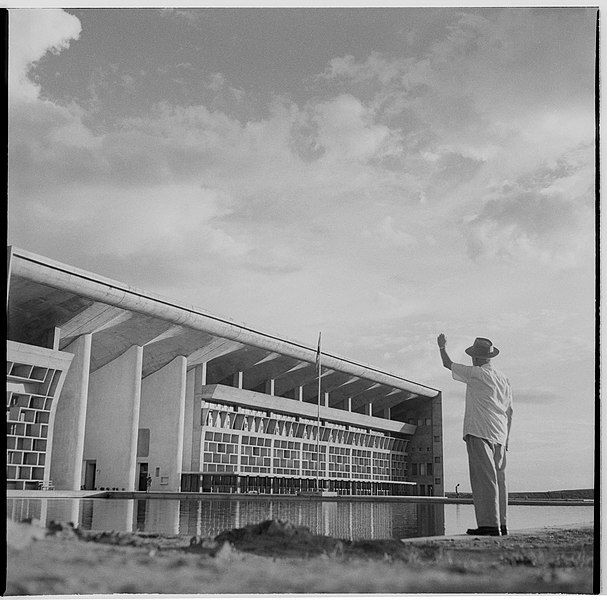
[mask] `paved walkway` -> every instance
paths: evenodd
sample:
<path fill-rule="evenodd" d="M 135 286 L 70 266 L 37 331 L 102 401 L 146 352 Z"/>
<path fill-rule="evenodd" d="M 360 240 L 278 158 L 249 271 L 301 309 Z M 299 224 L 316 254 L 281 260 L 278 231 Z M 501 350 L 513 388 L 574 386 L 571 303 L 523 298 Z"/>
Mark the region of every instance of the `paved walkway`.
<path fill-rule="evenodd" d="M 481 539 L 497 540 L 498 539 L 508 539 L 520 535 L 530 535 L 557 530 L 566 530 L 572 528 L 593 528 L 593 523 L 586 522 L 584 523 L 575 523 L 557 526 L 547 526 L 540 528 L 531 528 L 514 530 L 510 530 L 508 536 L 479 536 L 469 535 L 465 533 L 437 536 L 432 536 L 408 538 L 401 539 L 401 542 L 409 544 L 418 544 L 431 542 L 454 541 L 461 542 L 465 540 L 471 542 Z"/>
<path fill-rule="evenodd" d="M 74 491 L 70 490 L 7 490 L 6 495 L 7 498 L 76 498 L 99 497 L 106 497 L 107 492 L 95 490 L 78 490 Z"/>

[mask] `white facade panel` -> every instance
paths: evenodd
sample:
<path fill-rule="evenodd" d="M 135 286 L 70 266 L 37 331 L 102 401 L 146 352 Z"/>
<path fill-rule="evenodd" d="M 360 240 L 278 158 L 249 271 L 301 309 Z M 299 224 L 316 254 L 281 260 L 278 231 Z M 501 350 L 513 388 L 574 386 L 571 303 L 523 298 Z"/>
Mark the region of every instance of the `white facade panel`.
<path fill-rule="evenodd" d="M 184 437 L 184 422 L 186 391 L 186 357 L 177 357 L 161 369 L 143 379 L 141 389 L 141 399 L 139 419 L 139 427 L 150 429 L 149 454 L 148 458 L 149 472 L 152 478 L 151 491 L 179 491 Z"/>
<path fill-rule="evenodd" d="M 63 350 L 74 355 L 58 402 L 54 421 L 52 447 L 52 458 L 50 469 L 50 476 L 56 489 L 69 490 L 79 490 L 82 483 L 82 461 L 84 446 L 89 377 L 91 342 L 91 334 L 79 337 Z"/>
<path fill-rule="evenodd" d="M 135 479 L 136 449 L 139 420 L 142 358 L 143 348 L 139 346 L 132 346 L 128 351 L 110 363 L 90 374 L 84 450 L 84 460 L 96 462 L 95 488 L 134 490 Z"/>

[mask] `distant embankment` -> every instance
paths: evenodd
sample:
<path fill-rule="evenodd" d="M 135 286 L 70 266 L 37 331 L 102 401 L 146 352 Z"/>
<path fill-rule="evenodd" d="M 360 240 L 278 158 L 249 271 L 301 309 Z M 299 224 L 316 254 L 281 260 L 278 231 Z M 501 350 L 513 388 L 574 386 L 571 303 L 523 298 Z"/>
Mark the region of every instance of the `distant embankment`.
<path fill-rule="evenodd" d="M 576 499 L 574 500 L 594 499 L 594 489 L 576 489 L 574 490 L 563 490 L 539 492 L 509 492 L 509 499 L 554 499 L 563 500 Z M 461 492 L 457 495 L 453 492 L 446 492 L 446 496 L 450 498 L 471 498 L 473 494 L 469 493 Z"/>

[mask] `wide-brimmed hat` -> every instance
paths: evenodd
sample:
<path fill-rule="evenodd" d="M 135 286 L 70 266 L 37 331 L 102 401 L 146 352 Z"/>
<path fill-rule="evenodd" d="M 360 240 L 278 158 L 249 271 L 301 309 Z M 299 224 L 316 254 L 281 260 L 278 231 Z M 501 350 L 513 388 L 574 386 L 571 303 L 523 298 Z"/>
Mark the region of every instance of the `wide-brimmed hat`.
<path fill-rule="evenodd" d="M 491 358 L 496 356 L 499 354 L 499 350 L 493 346 L 491 340 L 484 338 L 477 337 L 475 340 L 473 345 L 465 350 L 465 351 L 469 356 L 477 358 Z"/>

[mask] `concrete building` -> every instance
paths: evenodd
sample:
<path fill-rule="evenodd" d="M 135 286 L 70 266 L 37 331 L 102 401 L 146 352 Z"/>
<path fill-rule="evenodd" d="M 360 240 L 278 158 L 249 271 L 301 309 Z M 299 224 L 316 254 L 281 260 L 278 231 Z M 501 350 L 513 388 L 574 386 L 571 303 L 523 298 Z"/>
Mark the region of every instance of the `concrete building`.
<path fill-rule="evenodd" d="M 57 489 L 145 490 L 151 478 L 151 491 L 192 491 L 293 493 L 323 485 L 342 494 L 443 495 L 441 396 L 439 390 L 323 352 L 320 404 L 315 364 L 317 349 L 208 314 L 203 311 L 10 246 L 8 250 L 7 429 L 7 489 L 32 489 L 51 486 Z"/>

